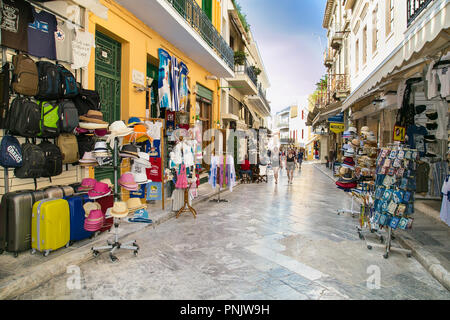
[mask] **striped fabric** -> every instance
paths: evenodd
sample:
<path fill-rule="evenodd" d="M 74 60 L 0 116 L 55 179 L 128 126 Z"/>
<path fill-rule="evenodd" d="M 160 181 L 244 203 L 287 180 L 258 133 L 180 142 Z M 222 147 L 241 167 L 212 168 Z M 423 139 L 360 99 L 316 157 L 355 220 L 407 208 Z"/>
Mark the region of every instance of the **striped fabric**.
<path fill-rule="evenodd" d="M 174 56 L 172 57 L 171 68 L 171 78 L 170 80 L 172 92 L 172 101 L 171 110 L 174 111 L 180 111 L 179 83 L 180 79 L 180 65 L 178 59 Z"/>
<path fill-rule="evenodd" d="M 159 58 L 160 62 L 159 71 L 158 87 L 159 95 L 159 108 L 166 108 L 171 111 L 170 85 L 169 80 L 169 74 L 170 72 L 169 65 L 171 58 L 166 50 L 159 48 Z"/>

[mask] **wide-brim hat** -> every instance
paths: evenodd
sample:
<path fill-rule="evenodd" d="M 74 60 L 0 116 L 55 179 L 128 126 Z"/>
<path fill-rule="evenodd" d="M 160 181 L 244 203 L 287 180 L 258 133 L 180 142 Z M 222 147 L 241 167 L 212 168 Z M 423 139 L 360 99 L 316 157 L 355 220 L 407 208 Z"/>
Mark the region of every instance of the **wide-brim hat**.
<path fill-rule="evenodd" d="M 138 153 L 139 158 L 134 160 L 135 163 L 137 163 L 142 166 L 146 168 L 151 168 L 150 158 L 148 154 L 147 153 L 139 152 Z"/>
<path fill-rule="evenodd" d="M 143 142 L 147 140 L 149 140 L 153 141 L 153 139 L 148 135 L 146 126 L 142 124 L 136 124 L 134 127 L 134 131 L 132 135 L 135 141 L 138 142 Z"/>
<path fill-rule="evenodd" d="M 119 155 L 122 157 L 126 157 L 136 159 L 140 158 L 139 157 L 138 150 L 137 146 L 136 146 L 132 144 L 127 144 L 129 145 L 124 145 L 121 149 Z"/>
<path fill-rule="evenodd" d="M 90 216 L 91 211 L 96 210 L 100 210 L 102 209 L 100 204 L 96 202 L 86 202 L 83 206 L 83 208 L 85 212 L 85 216 L 88 217 Z"/>
<path fill-rule="evenodd" d="M 360 140 L 356 139 L 353 139 L 351 142 L 352 146 L 356 148 L 359 148 L 360 146 Z"/>
<path fill-rule="evenodd" d="M 84 178 L 81 183 L 81 185 L 77 188 L 77 192 L 84 191 L 88 191 L 94 188 L 96 181 L 95 179 L 91 178 Z"/>
<path fill-rule="evenodd" d="M 79 127 L 83 129 L 91 130 L 102 129 L 107 129 L 108 127 L 108 123 L 102 123 L 84 122 L 79 122 Z"/>
<path fill-rule="evenodd" d="M 110 131 L 112 136 L 117 137 L 122 137 L 127 136 L 133 133 L 134 132 L 133 128 L 128 127 L 125 123 L 124 121 L 114 121 L 109 127 L 109 131 Z"/>
<path fill-rule="evenodd" d="M 145 204 L 143 204 L 139 198 L 129 198 L 127 201 L 127 205 L 129 212 L 133 212 L 142 209 L 144 209 L 148 206 Z"/>
<path fill-rule="evenodd" d="M 356 134 L 357 133 L 357 129 L 354 127 L 349 127 L 348 132 Z"/>
<path fill-rule="evenodd" d="M 103 114 L 101 111 L 95 110 L 89 110 L 86 115 L 79 116 L 79 120 L 85 122 L 92 123 L 105 124 L 109 124 L 103 120 Z"/>
<path fill-rule="evenodd" d="M 104 197 L 111 194 L 111 190 L 108 185 L 108 184 L 100 182 L 96 182 L 96 183 L 93 189 L 88 192 L 88 195 L 90 199 L 96 199 Z"/>
<path fill-rule="evenodd" d="M 94 165 L 98 164 L 97 161 L 93 155 L 92 152 L 85 152 L 82 159 L 79 160 L 80 165 Z"/>
<path fill-rule="evenodd" d="M 123 174 L 118 181 L 119 185 L 126 189 L 130 191 L 137 191 L 139 188 L 138 184 L 135 182 L 134 177 L 132 173 L 128 172 Z"/>
<path fill-rule="evenodd" d="M 370 128 L 366 126 L 365 126 L 361 128 L 361 133 L 364 134 L 368 134 L 366 133 L 370 132 Z"/>

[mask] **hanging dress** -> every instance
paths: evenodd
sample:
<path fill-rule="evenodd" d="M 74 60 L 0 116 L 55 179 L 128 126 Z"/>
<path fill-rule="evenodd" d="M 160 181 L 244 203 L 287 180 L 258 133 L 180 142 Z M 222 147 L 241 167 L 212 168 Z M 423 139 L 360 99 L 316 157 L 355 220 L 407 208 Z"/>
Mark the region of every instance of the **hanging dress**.
<path fill-rule="evenodd" d="M 186 167 L 183 163 L 177 175 L 177 179 L 176 186 L 177 189 L 186 189 L 188 186 L 187 176 L 186 171 Z"/>

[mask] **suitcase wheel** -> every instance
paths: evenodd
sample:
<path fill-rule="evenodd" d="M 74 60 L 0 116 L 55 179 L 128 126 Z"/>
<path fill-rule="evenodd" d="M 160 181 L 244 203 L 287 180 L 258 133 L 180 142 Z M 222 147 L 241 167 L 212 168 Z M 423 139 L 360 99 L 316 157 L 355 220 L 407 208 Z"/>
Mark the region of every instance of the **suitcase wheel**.
<path fill-rule="evenodd" d="M 99 256 L 99 251 L 93 250 L 93 256 L 95 257 Z"/>
<path fill-rule="evenodd" d="M 113 262 L 120 260 L 115 256 L 111 254 L 110 253 L 110 258 L 112 262 Z"/>
<path fill-rule="evenodd" d="M 32 256 L 33 255 L 36 253 L 36 249 L 32 249 L 31 252 Z"/>
<path fill-rule="evenodd" d="M 73 241 L 68 241 L 70 242 L 66 243 L 65 247 L 68 248 L 73 244 Z"/>
<path fill-rule="evenodd" d="M 17 258 L 19 254 L 18 252 L 14 252 L 14 258 Z"/>
<path fill-rule="evenodd" d="M 139 256 L 138 255 L 138 250 L 136 250 L 133 252 L 135 257 Z"/>
<path fill-rule="evenodd" d="M 49 255 L 50 251 L 51 250 L 46 250 L 46 252 L 45 250 L 43 254 L 45 258 L 46 257 Z"/>

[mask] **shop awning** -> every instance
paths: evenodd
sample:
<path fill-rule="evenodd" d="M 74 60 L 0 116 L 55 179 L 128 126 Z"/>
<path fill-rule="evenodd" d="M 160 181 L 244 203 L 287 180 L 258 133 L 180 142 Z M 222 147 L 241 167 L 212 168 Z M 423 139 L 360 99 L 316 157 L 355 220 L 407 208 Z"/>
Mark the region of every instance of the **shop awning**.
<path fill-rule="evenodd" d="M 329 105 L 325 108 L 321 110 L 320 111 L 318 115 L 313 119 L 312 124 L 313 127 L 322 122 L 327 120 L 329 118 L 341 113 L 342 103 L 343 102 L 339 101 Z"/>
<path fill-rule="evenodd" d="M 315 107 L 313 110 L 314 111 L 309 112 L 307 117 L 306 126 L 312 126 L 313 121 L 319 112 Z"/>
<path fill-rule="evenodd" d="M 379 67 L 375 69 L 359 87 L 355 89 L 347 99 L 343 103 L 342 111 L 346 110 L 375 87 L 403 68 L 409 65 L 414 65 L 414 62 L 424 57 L 433 55 L 435 53 L 450 47 L 450 1 L 437 2 L 426 10 L 426 14 L 408 29 L 403 40 L 384 61 Z"/>

